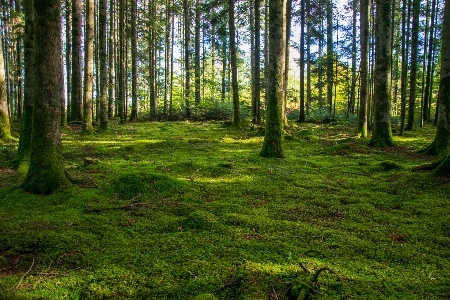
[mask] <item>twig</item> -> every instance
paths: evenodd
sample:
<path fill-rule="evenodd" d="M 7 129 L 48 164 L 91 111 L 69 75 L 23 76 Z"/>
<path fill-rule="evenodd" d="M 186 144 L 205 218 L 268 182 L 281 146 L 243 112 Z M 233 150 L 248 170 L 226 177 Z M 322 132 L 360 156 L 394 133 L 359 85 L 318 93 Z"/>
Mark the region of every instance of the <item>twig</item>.
<path fill-rule="evenodd" d="M 310 273 L 308 269 L 306 268 L 302 262 L 299 263 L 299 264 L 302 269 L 308 274 Z"/>
<path fill-rule="evenodd" d="M 327 267 L 323 267 L 319 269 L 318 269 L 313 276 L 312 280 L 311 281 L 312 283 L 316 283 L 318 280 L 319 275 L 324 271 L 328 271 L 333 274 L 342 282 L 343 282 L 343 279 L 332 269 Z"/>
<path fill-rule="evenodd" d="M 196 280 L 199 278 L 190 271 L 188 271 L 194 278 Z"/>
<path fill-rule="evenodd" d="M 151 202 L 137 203 L 123 206 L 115 207 L 109 207 L 94 209 L 88 209 L 83 212 L 86 213 L 92 213 L 110 210 L 132 210 L 137 208 L 142 207 L 153 205 L 169 204 L 176 205 L 181 205 L 190 206 L 190 204 L 188 204 L 177 202 L 165 202 L 160 201 L 156 202 Z"/>
<path fill-rule="evenodd" d="M 30 267 L 27 272 L 24 273 L 22 277 L 21 277 L 19 281 L 11 290 L 13 289 L 16 290 L 19 288 L 23 280 L 29 273 L 34 265 L 35 259 L 34 255 L 33 258 L 33 259 Z"/>

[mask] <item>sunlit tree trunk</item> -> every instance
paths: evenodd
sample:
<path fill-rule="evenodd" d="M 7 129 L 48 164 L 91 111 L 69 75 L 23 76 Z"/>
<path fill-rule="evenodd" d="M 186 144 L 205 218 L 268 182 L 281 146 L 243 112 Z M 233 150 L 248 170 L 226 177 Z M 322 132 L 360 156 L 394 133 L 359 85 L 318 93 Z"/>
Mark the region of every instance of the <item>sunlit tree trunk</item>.
<path fill-rule="evenodd" d="M 200 56 L 200 0 L 196 0 L 195 13 L 195 101 L 198 105 L 199 104 L 201 100 L 201 79 Z"/>
<path fill-rule="evenodd" d="M 131 93 L 132 101 L 131 105 L 132 107 L 129 119 L 130 121 L 137 120 L 138 114 L 138 99 L 137 90 L 138 86 L 137 69 L 137 34 L 136 30 L 137 22 L 137 0 L 132 0 L 130 4 L 131 6 L 131 53 L 132 63 L 131 61 L 132 69 L 132 74 Z"/>
<path fill-rule="evenodd" d="M 326 10 L 327 18 L 327 68 L 326 72 L 327 76 L 327 102 L 329 109 L 330 116 L 332 111 L 333 97 L 333 75 L 334 77 L 333 68 L 334 57 L 333 42 L 333 5 L 332 0 L 326 0 L 327 8 L 326 6 L 327 12 Z"/>
<path fill-rule="evenodd" d="M 108 79 L 108 119 L 112 119 L 114 115 L 115 89 L 116 91 L 115 72 L 115 57 L 116 49 L 115 45 L 116 41 L 115 36 L 116 36 L 115 25 L 116 14 L 115 5 L 115 0 L 110 0 L 109 9 L 110 13 L 109 31 L 108 59 L 109 74 Z"/>
<path fill-rule="evenodd" d="M 88 135 L 93 133 L 92 118 L 92 92 L 94 76 L 93 71 L 93 62 L 94 40 L 94 0 L 86 0 L 86 31 L 85 56 L 84 89 L 84 108 L 82 132 L 84 134 L 88 134 Z"/>
<path fill-rule="evenodd" d="M 190 9 L 189 5 L 188 0 L 183 0 L 184 20 L 184 48 L 185 54 L 184 60 L 185 66 L 185 92 L 184 96 L 185 102 L 186 117 L 191 117 L 190 99 L 191 95 L 190 72 Z"/>
<path fill-rule="evenodd" d="M 66 30 L 66 51 L 65 55 L 66 57 L 66 79 L 67 83 L 66 88 L 66 99 L 67 103 L 66 107 L 67 111 L 67 119 L 71 119 L 71 76 L 72 72 L 71 67 L 71 62 L 72 56 L 71 58 L 72 45 L 71 41 L 72 13 L 71 0 L 65 0 L 65 4 Z M 25 69 L 26 72 L 26 66 Z"/>
<path fill-rule="evenodd" d="M 106 0 L 99 0 L 99 39 L 100 61 L 100 95 L 96 97 L 100 97 L 100 112 L 99 116 L 100 124 L 100 129 L 105 131 L 108 127 L 108 110 L 107 87 L 108 82 L 107 79 L 107 54 L 106 50 L 107 44 L 107 19 Z"/>
<path fill-rule="evenodd" d="M 369 74 L 369 6 L 369 0 L 360 0 L 360 48 L 361 53 L 360 72 L 360 101 L 358 119 L 358 134 L 362 137 L 366 138 L 368 134 L 368 96 L 369 80 L 368 82 Z"/>
<path fill-rule="evenodd" d="M 229 0 L 228 2 L 229 8 L 228 6 L 229 12 L 229 31 L 230 35 L 229 39 L 230 51 L 230 60 L 231 66 L 232 84 L 233 106 L 233 122 L 235 127 L 240 128 L 240 114 L 239 99 L 238 80 L 237 65 L 236 32 L 235 25 L 234 4 L 234 0 Z"/>
<path fill-rule="evenodd" d="M 264 157 L 284 157 L 282 145 L 283 122 L 282 115 L 282 109 L 284 93 L 284 84 L 283 86 L 286 57 L 285 50 L 286 44 L 285 19 L 284 15 L 286 0 L 269 0 L 269 29 L 270 33 L 269 50 L 269 68 L 268 72 L 270 79 L 268 82 L 267 97 L 266 127 L 264 141 L 260 155 Z"/>
<path fill-rule="evenodd" d="M 165 22 L 166 20 L 165 29 L 165 59 L 164 82 L 164 103 L 163 114 L 167 116 L 169 112 L 170 92 L 170 63 L 172 59 L 170 55 L 171 43 L 171 37 L 172 15 L 172 4 L 170 0 L 166 0 L 166 17 Z"/>
<path fill-rule="evenodd" d="M 432 72 L 431 74 L 432 68 L 433 52 L 435 24 L 436 8 L 436 0 L 433 0 L 431 6 L 431 15 L 430 28 L 428 45 L 427 58 L 427 65 L 426 72 L 425 87 L 423 99 L 423 117 L 424 121 L 430 121 L 430 104 L 429 106 L 431 96 L 432 82 L 431 83 Z"/>
<path fill-rule="evenodd" d="M 351 69 L 351 77 L 350 98 L 348 110 L 348 114 L 354 114 L 356 96 L 357 70 L 356 71 L 357 57 L 357 19 L 357 0 L 353 0 L 352 5 L 352 45 L 351 50 L 352 54 Z"/>
<path fill-rule="evenodd" d="M 400 135 L 403 135 L 405 126 L 406 111 L 407 83 L 408 78 L 409 42 L 409 32 L 410 6 L 411 0 L 403 0 L 402 21 L 402 60 L 401 83 L 401 98 L 400 129 Z"/>
<path fill-rule="evenodd" d="M 7 140 L 11 139 L 10 120 L 9 120 L 7 100 L 5 71 L 4 66 L 3 47 L 3 43 L 0 37 L 0 140 Z"/>
<path fill-rule="evenodd" d="M 299 122 L 304 122 L 306 118 L 305 115 L 305 85 L 304 81 L 305 73 L 304 75 L 305 65 L 305 48 L 304 50 L 305 44 L 305 9 L 306 1 L 301 1 L 300 27 L 300 107 Z"/>
<path fill-rule="evenodd" d="M 376 41 L 375 55 L 374 90 L 374 125 L 372 137 L 370 143 L 375 146 L 383 147 L 388 146 L 392 146 L 393 143 L 390 120 L 390 105 L 391 95 L 389 90 L 390 84 L 390 47 L 391 49 L 390 40 L 390 22 L 391 4 L 390 0 L 377 0 L 376 5 L 375 35 Z"/>
<path fill-rule="evenodd" d="M 286 44 L 285 49 L 285 69 L 283 87 L 283 93 L 284 93 L 282 110 L 283 108 L 283 121 L 287 126 L 287 116 L 288 86 L 289 70 L 290 40 L 291 35 L 292 11 L 292 0 L 286 0 L 285 9 L 285 23 L 286 21 L 285 29 L 285 33 L 286 35 L 285 40 Z"/>

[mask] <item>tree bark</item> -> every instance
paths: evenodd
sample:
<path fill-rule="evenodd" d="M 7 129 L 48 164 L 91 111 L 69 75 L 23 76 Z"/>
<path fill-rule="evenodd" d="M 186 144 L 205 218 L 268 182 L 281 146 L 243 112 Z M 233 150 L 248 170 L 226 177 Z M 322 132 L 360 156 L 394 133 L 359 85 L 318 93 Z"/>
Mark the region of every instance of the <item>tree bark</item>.
<path fill-rule="evenodd" d="M 374 86 L 374 127 L 372 137 L 370 143 L 375 146 L 383 147 L 388 146 L 393 146 L 393 143 L 390 120 L 390 102 L 391 94 L 389 90 L 390 84 L 390 47 L 391 49 L 390 40 L 390 21 L 391 5 L 390 0 L 377 0 L 376 7 L 376 25 L 375 29 L 376 47 Z"/>
<path fill-rule="evenodd" d="M 269 67 L 268 71 L 269 77 L 267 93 L 267 102 L 266 125 L 264 143 L 260 155 L 263 157 L 284 157 L 283 147 L 282 149 L 283 129 L 282 109 L 284 93 L 284 84 L 285 60 L 286 56 L 285 52 L 286 42 L 284 7 L 286 0 L 269 0 L 269 29 L 270 33 L 269 50 Z"/>
<path fill-rule="evenodd" d="M 60 130 L 61 116 L 60 112 L 61 102 L 61 92 L 63 88 L 62 77 L 62 64 L 59 58 L 62 54 L 61 44 L 60 11 L 60 0 L 39 0 L 34 3 L 36 22 L 36 41 L 39 41 L 39 45 L 36 49 L 34 59 L 36 70 L 36 86 L 40 86 L 35 91 L 34 100 L 31 156 L 29 169 L 22 185 L 26 191 L 38 194 L 49 194 L 61 186 L 67 185 L 68 181 L 65 177 L 63 166 L 61 135 Z"/>
<path fill-rule="evenodd" d="M 71 100 L 71 121 L 82 121 L 82 93 L 81 60 L 81 0 L 72 0 L 72 61 Z"/>
<path fill-rule="evenodd" d="M 200 0 L 196 0 L 195 14 L 195 101 L 198 105 L 201 101 L 201 78 L 200 55 Z"/>
<path fill-rule="evenodd" d="M 189 5 L 188 0 L 183 0 L 184 14 L 184 44 L 185 58 L 184 56 L 185 62 L 185 93 L 184 97 L 185 99 L 185 104 L 186 116 L 188 119 L 191 115 L 190 100 L 191 95 L 190 76 L 190 9 Z"/>
<path fill-rule="evenodd" d="M 358 133 L 361 137 L 366 138 L 368 134 L 368 93 L 369 83 L 368 79 L 369 75 L 369 12 L 370 5 L 369 4 L 369 0 L 361 0 L 360 3 L 361 8 L 360 17 L 360 49 L 361 53 L 360 72 L 360 101 L 358 119 Z"/>
<path fill-rule="evenodd" d="M 137 22 L 137 0 L 132 0 L 130 4 L 131 4 L 131 42 L 132 74 L 131 94 L 132 100 L 131 106 L 132 106 L 129 120 L 131 121 L 137 120 L 138 114 L 138 100 L 137 89 L 138 85 L 137 70 L 137 34 L 136 30 Z"/>
<path fill-rule="evenodd" d="M 106 0 L 99 0 L 99 33 L 100 67 L 100 119 L 100 129 L 105 131 L 108 127 L 108 110 L 107 87 L 108 82 L 107 79 L 107 54 L 106 50 L 107 44 L 107 19 Z"/>
<path fill-rule="evenodd" d="M 300 25 L 301 29 L 300 30 L 300 107 L 299 122 L 305 122 L 306 117 L 305 114 L 305 84 L 304 80 L 305 74 L 304 75 L 305 65 L 305 48 L 304 50 L 305 44 L 305 7 L 306 1 L 301 1 L 301 6 Z"/>
<path fill-rule="evenodd" d="M 229 10 L 229 29 L 230 35 L 229 39 L 230 53 L 231 73 L 232 77 L 232 83 L 233 105 L 233 123 L 236 128 L 240 128 L 240 116 L 239 97 L 238 80 L 237 65 L 236 32 L 235 25 L 234 4 L 234 0 L 228 0 Z"/>
<path fill-rule="evenodd" d="M 334 74 L 333 67 L 334 58 L 333 41 L 333 5 L 332 0 L 326 0 L 327 2 L 327 42 L 327 68 L 326 72 L 327 76 L 327 100 L 329 108 L 329 112 L 331 116 L 333 101 L 333 78 Z"/>
<path fill-rule="evenodd" d="M 10 123 L 8 111 L 6 83 L 5 71 L 4 66 L 3 47 L 3 43 L 0 37 L 0 140 L 10 140 L 11 138 Z"/>
<path fill-rule="evenodd" d="M 408 117 L 407 124 L 404 130 L 412 130 L 414 126 L 415 112 L 416 95 L 417 77 L 417 72 L 418 50 L 419 28 L 420 2 L 420 0 L 413 0 L 413 10 L 412 29 L 411 52 L 411 59 L 410 82 L 410 89 L 408 109 Z"/>
<path fill-rule="evenodd" d="M 93 71 L 93 63 L 94 41 L 94 0 L 86 0 L 85 4 L 86 6 L 86 21 L 85 54 L 84 91 L 84 110 L 83 119 L 82 134 L 89 135 L 93 133 L 92 119 L 92 106 L 93 102 L 92 93 L 94 76 Z"/>

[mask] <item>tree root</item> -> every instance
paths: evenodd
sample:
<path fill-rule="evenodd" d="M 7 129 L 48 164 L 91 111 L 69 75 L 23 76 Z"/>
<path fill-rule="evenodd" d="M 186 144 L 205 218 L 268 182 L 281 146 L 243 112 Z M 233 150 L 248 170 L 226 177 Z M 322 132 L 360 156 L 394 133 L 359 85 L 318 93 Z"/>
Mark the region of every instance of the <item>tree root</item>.
<path fill-rule="evenodd" d="M 318 287 L 318 281 L 319 277 L 322 272 L 327 271 L 335 275 L 341 282 L 345 281 L 337 274 L 337 272 L 330 268 L 326 267 L 322 267 L 315 271 L 311 278 L 311 279 L 310 283 L 305 286 L 301 291 L 297 299 L 300 300 L 309 300 L 313 293 L 319 293 L 316 287 Z M 300 262 L 300 266 L 307 274 L 311 274 L 311 272 L 301 263 Z"/>

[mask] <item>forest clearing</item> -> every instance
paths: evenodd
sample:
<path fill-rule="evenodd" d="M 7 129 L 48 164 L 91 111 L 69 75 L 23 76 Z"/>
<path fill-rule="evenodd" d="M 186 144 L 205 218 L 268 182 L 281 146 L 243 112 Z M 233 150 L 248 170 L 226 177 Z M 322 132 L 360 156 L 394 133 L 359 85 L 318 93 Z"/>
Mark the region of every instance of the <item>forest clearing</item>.
<path fill-rule="evenodd" d="M 224 122 L 164 122 L 119 124 L 113 121 L 106 132 L 88 136 L 79 135 L 80 127 L 64 128 L 62 133 L 64 169 L 72 184 L 46 196 L 30 194 L 19 188 L 25 174 L 12 168 L 17 155 L 17 143 L 2 143 L 0 161 L 0 299 L 302 299 L 307 293 L 310 298 L 331 299 L 351 298 L 358 299 L 400 298 L 417 299 L 449 299 L 450 237 L 449 177 L 434 177 L 430 171 L 414 171 L 416 167 L 434 161 L 435 157 L 417 153 L 433 140 L 435 129 L 429 126 L 411 131 L 402 137 L 394 136 L 396 147 L 378 148 L 368 146 L 368 140 L 355 135 L 355 125 L 343 120 L 336 125 L 292 123 L 286 130 L 284 145 L 286 158 L 276 159 L 262 158 L 259 154 L 264 136 L 262 128 L 251 125 L 238 129 Z M 325 271 L 313 282 L 313 274 L 322 267 L 331 268 L 335 273 Z"/>

